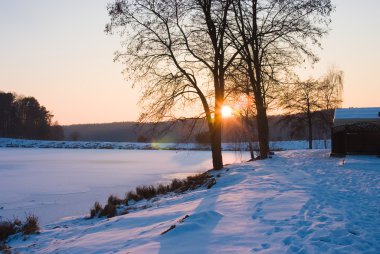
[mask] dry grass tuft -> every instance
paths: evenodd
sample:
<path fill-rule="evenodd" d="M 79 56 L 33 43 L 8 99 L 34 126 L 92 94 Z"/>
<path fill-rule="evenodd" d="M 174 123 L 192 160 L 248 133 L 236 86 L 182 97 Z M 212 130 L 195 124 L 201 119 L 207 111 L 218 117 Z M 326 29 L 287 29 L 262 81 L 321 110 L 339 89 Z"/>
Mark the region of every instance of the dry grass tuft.
<path fill-rule="evenodd" d="M 156 191 L 157 195 L 162 195 L 167 193 L 170 192 L 170 186 L 168 185 L 160 184 L 156 187 Z"/>
<path fill-rule="evenodd" d="M 26 235 L 34 234 L 39 232 L 38 217 L 34 215 L 30 214 L 31 215 L 27 215 L 25 222 L 23 222 L 20 220 L 16 218 L 12 221 L 8 220 L 9 221 L 0 221 L 0 243 L 5 242 L 8 238 L 10 236 L 19 233 Z M 4 249 L 4 244 L 0 246 Z"/>
<path fill-rule="evenodd" d="M 116 205 L 110 204 L 106 204 L 104 208 L 101 212 L 99 216 L 100 217 L 104 217 L 111 218 L 116 216 L 117 212 Z"/>
<path fill-rule="evenodd" d="M 22 226 L 22 231 L 24 235 L 28 235 L 38 233 L 40 228 L 38 224 L 39 224 L 39 220 L 37 216 L 30 214 L 28 215 L 27 215 L 25 223 Z"/>
<path fill-rule="evenodd" d="M 140 186 L 136 187 L 136 195 L 139 196 L 140 199 L 146 199 L 148 200 L 156 196 L 157 196 L 157 191 L 155 186 L 151 185 L 147 186 Z"/>
<path fill-rule="evenodd" d="M 15 224 L 13 222 L 9 221 L 3 221 L 1 222 L 0 223 L 0 241 L 5 241 L 9 236 L 14 234 L 17 233 L 17 229 Z"/>
<path fill-rule="evenodd" d="M 125 203 L 128 203 L 128 201 L 135 201 L 137 202 L 143 199 L 141 197 L 137 195 L 135 191 L 130 191 L 126 193 Z"/>
<path fill-rule="evenodd" d="M 170 192 L 179 190 L 183 185 L 183 181 L 178 179 L 173 179 L 170 185 L 168 186 L 170 186 L 169 189 Z"/>
<path fill-rule="evenodd" d="M 125 198 L 126 199 L 122 200 L 115 196 L 111 195 L 108 199 L 107 205 L 103 209 L 97 201 L 94 206 L 90 212 L 90 218 L 99 217 L 106 217 L 110 218 L 117 215 L 117 208 L 123 205 L 128 206 L 130 202 L 136 202 L 140 201 L 144 199 L 149 200 L 160 195 L 164 195 L 171 192 L 182 193 L 189 190 L 193 190 L 202 186 L 209 188 L 216 184 L 215 178 L 211 176 L 208 172 L 192 176 L 188 176 L 185 180 L 173 179 L 171 183 L 167 185 L 162 184 L 156 185 L 158 186 L 148 185 L 138 186 L 134 191 L 130 191 L 125 194 Z M 128 209 L 124 210 L 128 212 Z"/>
<path fill-rule="evenodd" d="M 116 206 L 121 205 L 123 202 L 124 201 L 116 196 L 112 195 L 110 195 L 108 199 L 107 204 L 108 204 Z"/>
<path fill-rule="evenodd" d="M 96 201 L 90 211 L 90 218 L 98 217 L 102 211 L 103 209 L 99 202 Z"/>

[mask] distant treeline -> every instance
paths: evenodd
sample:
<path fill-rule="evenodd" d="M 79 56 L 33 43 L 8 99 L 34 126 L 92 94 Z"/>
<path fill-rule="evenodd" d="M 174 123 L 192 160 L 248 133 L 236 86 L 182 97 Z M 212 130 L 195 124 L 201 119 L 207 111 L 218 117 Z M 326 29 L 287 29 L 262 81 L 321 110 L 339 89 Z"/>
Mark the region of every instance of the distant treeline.
<path fill-rule="evenodd" d="M 99 124 L 80 124 L 67 126 L 63 126 L 66 140 L 97 141 L 124 142 L 188 142 L 207 143 L 208 139 L 206 121 L 203 119 L 198 119 L 195 124 L 193 120 L 183 120 L 175 122 L 162 122 L 157 124 L 149 123 L 138 124 L 134 122 L 105 123 Z M 307 140 L 307 126 L 304 120 L 306 114 L 293 114 L 291 115 L 283 115 L 269 116 L 269 121 L 270 131 L 269 136 L 271 141 L 296 140 Z M 242 120 L 237 117 L 224 119 L 223 123 L 222 142 L 232 142 L 247 141 L 247 138 L 243 135 L 244 131 L 244 124 L 242 124 Z M 314 139 L 330 139 L 330 130 L 328 126 L 323 126 L 320 120 L 316 118 L 312 120 L 315 127 L 313 133 Z M 317 113 L 326 117 L 332 123 L 333 111 L 320 111 Z M 254 131 L 253 136 L 257 142 L 257 132 Z M 255 120 L 252 120 L 255 130 L 257 129 Z"/>
<path fill-rule="evenodd" d="M 53 115 L 33 97 L 25 97 L 19 96 L 14 93 L 6 93 L 0 91 L 0 137 L 31 139 L 37 139 L 64 140 L 64 134 L 63 129 L 56 121 L 53 125 L 51 122 Z"/>
<path fill-rule="evenodd" d="M 156 124 L 150 123 L 138 124 L 134 122 L 95 124 L 85 124 L 65 126 L 61 126 L 56 122 L 52 124 L 52 119 L 53 115 L 33 97 L 22 97 L 12 93 L 0 92 L 0 137 L 53 140 L 111 141 L 132 142 L 189 142 L 208 143 L 207 124 L 204 119 L 192 120 L 184 120 L 172 122 L 163 122 Z M 269 124 L 270 128 L 269 137 L 271 141 L 292 140 L 303 140 L 307 139 L 307 127 L 305 121 L 305 114 L 302 113 L 283 116 L 269 116 Z M 237 117 L 224 119 L 223 125 L 222 142 L 244 142 L 248 140 L 245 134 L 243 120 Z M 324 124 L 331 122 L 333 117 L 333 110 L 328 111 L 319 111 L 314 113 L 322 116 L 313 118 L 314 131 L 313 132 L 314 139 L 330 139 L 330 133 L 329 125 Z M 252 119 L 253 125 L 253 141 L 257 141 L 256 121 Z"/>

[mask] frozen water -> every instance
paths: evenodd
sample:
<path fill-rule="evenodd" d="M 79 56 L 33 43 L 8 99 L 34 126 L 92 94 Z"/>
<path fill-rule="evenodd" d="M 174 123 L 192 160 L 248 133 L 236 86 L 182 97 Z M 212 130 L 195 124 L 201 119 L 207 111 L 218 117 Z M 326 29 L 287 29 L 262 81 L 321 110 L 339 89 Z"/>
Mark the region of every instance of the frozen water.
<path fill-rule="evenodd" d="M 55 221 L 59 218 L 66 216 L 80 215 L 88 213 L 89 209 L 95 201 L 105 202 L 107 197 L 112 193 L 123 197 L 125 192 L 138 185 L 165 182 L 175 177 L 180 178 L 196 172 L 202 172 L 211 168 L 211 153 L 207 151 L 164 151 L 132 150 L 98 150 L 68 149 L 0 148 L 0 216 L 7 218 L 18 217 L 24 217 L 26 213 L 32 213 L 39 216 L 43 224 Z M 239 162 L 243 159 L 242 154 L 231 152 L 224 152 L 224 163 L 230 163 Z M 245 159 L 248 159 L 248 154 L 244 154 Z"/>

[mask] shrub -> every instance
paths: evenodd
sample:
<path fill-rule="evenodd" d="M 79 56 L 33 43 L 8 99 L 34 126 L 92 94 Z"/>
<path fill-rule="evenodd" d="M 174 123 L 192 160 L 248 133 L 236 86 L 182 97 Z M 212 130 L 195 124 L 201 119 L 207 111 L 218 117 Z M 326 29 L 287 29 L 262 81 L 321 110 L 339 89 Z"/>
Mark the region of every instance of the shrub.
<path fill-rule="evenodd" d="M 24 235 L 26 235 L 38 233 L 39 229 L 40 229 L 38 223 L 39 220 L 37 216 L 30 214 L 28 216 L 27 214 L 26 220 L 22 227 L 22 231 Z"/>
<path fill-rule="evenodd" d="M 101 206 L 99 202 L 95 202 L 93 207 L 91 208 L 90 213 L 90 218 L 101 217 L 105 217 L 110 218 L 116 216 L 117 212 L 117 206 L 121 204 L 122 200 L 118 198 L 114 199 L 116 197 L 111 195 L 108 200 L 108 202 L 104 207 L 104 208 Z"/>
<path fill-rule="evenodd" d="M 163 195 L 172 192 L 184 192 L 188 190 L 192 190 L 204 185 L 206 187 L 209 189 L 216 183 L 216 179 L 206 172 L 206 173 L 199 174 L 192 176 L 188 176 L 185 180 L 173 179 L 171 183 L 167 185 L 161 184 L 157 186 L 150 185 L 146 186 L 140 186 L 136 187 L 135 191 L 130 191 L 125 194 L 125 198 L 126 199 L 122 200 L 117 197 L 113 195 L 109 196 L 107 204 L 103 209 L 97 201 L 94 205 L 90 212 L 90 218 L 106 216 L 109 218 L 113 217 L 117 215 L 117 207 L 124 203 L 128 207 L 129 201 L 133 201 L 137 202 L 144 199 L 148 200 L 159 195 Z M 124 214 L 128 213 L 128 209 L 126 209 Z"/>
<path fill-rule="evenodd" d="M 132 191 L 130 191 L 126 193 L 126 198 L 127 202 L 129 200 L 137 201 L 135 202 L 142 200 L 142 198 L 135 193 L 137 192 Z"/>
<path fill-rule="evenodd" d="M 182 187 L 183 185 L 182 181 L 178 179 L 173 179 L 170 185 L 170 191 L 176 191 Z"/>
<path fill-rule="evenodd" d="M 138 195 L 140 199 L 147 199 L 147 200 L 152 198 L 156 196 L 157 194 L 156 188 L 152 185 L 148 185 L 150 186 L 138 186 L 136 189 L 136 191 L 137 197 Z"/>
<path fill-rule="evenodd" d="M 159 184 L 156 189 L 156 192 L 158 195 L 162 195 L 167 193 L 170 192 L 170 187 L 169 185 Z"/>
<path fill-rule="evenodd" d="M 16 227 L 20 228 L 22 225 L 22 221 L 17 218 L 14 218 L 13 223 Z"/>
<path fill-rule="evenodd" d="M 109 204 L 117 206 L 115 205 L 121 205 L 123 201 L 124 200 L 122 200 L 116 196 L 112 195 L 110 195 L 107 202 Z"/>
<path fill-rule="evenodd" d="M 30 214 L 31 215 L 27 215 L 25 222 L 23 222 L 20 220 L 16 218 L 12 221 L 0 221 L 0 243 L 4 242 L 7 240 L 9 236 L 19 233 L 23 233 L 25 235 L 33 234 L 38 233 L 39 229 L 40 229 L 38 223 L 38 217 L 34 215 Z M 3 245 L 2 248 L 7 245 Z"/>
<path fill-rule="evenodd" d="M 102 211 L 101 211 L 99 216 L 106 216 L 108 218 L 115 217 L 117 212 L 116 207 L 116 205 L 111 204 L 107 204 Z"/>
<path fill-rule="evenodd" d="M 4 221 L 0 222 L 0 241 L 2 241 L 6 240 L 9 236 L 14 234 L 17 233 L 16 227 L 15 226 L 12 222 L 8 221 Z"/>
<path fill-rule="evenodd" d="M 205 173 L 202 174 L 200 174 L 193 176 L 188 176 L 185 182 L 185 186 L 183 187 L 187 190 L 190 189 L 194 189 L 202 185 L 207 182 L 208 179 L 212 177 L 209 174 Z"/>
<path fill-rule="evenodd" d="M 93 208 L 91 208 L 90 213 L 90 218 L 93 218 L 99 216 L 103 209 L 99 202 L 97 200 L 94 204 Z"/>
<path fill-rule="evenodd" d="M 215 178 L 212 178 L 209 182 L 208 180 L 207 187 L 206 185 L 207 189 L 210 189 L 214 184 L 215 186 L 216 182 Z"/>

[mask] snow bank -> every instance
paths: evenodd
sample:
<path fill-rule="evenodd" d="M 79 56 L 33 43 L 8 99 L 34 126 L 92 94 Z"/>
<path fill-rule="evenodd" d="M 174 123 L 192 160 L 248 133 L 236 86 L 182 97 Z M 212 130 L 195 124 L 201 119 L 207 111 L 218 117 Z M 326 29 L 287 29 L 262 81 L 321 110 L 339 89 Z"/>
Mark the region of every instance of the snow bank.
<path fill-rule="evenodd" d="M 379 157 L 350 156 L 345 159 L 329 158 L 329 151 L 279 151 L 272 159 L 230 166 L 223 170 L 213 173 L 218 181 L 211 190 L 201 189 L 181 195 L 173 195 L 149 201 L 142 201 L 141 205 L 146 204 L 149 209 L 139 210 L 126 215 L 107 219 L 86 220 L 82 218 L 73 218 L 45 227 L 39 235 L 32 236 L 25 241 L 17 237 L 10 242 L 11 246 L 21 253 L 374 253 L 380 253 L 380 205 L 380 161 Z M 174 225 L 176 227 L 163 235 L 161 234 Z"/>

